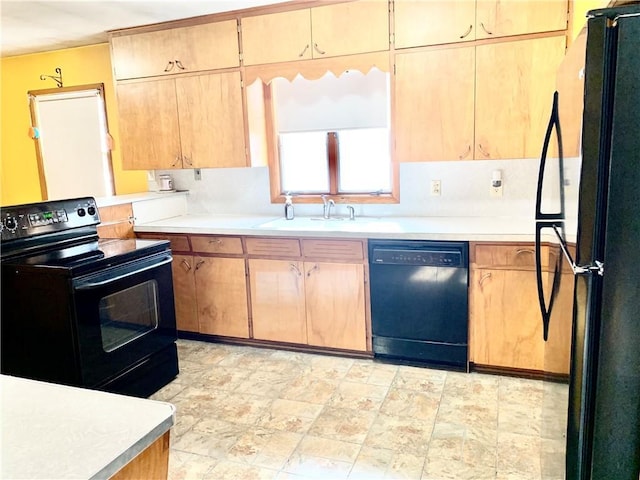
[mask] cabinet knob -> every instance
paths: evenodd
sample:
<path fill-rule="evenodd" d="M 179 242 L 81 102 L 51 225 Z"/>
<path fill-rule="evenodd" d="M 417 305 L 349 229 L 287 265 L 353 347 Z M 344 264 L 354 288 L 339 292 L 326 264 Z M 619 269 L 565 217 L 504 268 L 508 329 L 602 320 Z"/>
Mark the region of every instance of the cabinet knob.
<path fill-rule="evenodd" d="M 174 67 L 174 63 L 173 61 L 169 61 L 166 66 L 164 70 L 164 72 L 170 72 Z"/>
<path fill-rule="evenodd" d="M 203 260 L 199 260 L 201 261 L 198 261 L 195 267 L 196 272 L 199 268 L 206 262 Z"/>
<path fill-rule="evenodd" d="M 185 70 L 186 69 L 182 64 L 180 60 L 176 59 L 175 61 L 175 65 L 181 70 Z"/>
<path fill-rule="evenodd" d="M 461 160 L 467 157 L 471 152 L 471 145 L 468 145 L 468 147 L 466 151 L 460 155 L 459 154 L 459 159 Z"/>
<path fill-rule="evenodd" d="M 184 258 L 181 263 L 181 265 L 186 266 L 185 271 L 190 271 L 192 267 L 191 266 Z"/>
<path fill-rule="evenodd" d="M 321 50 L 318 46 L 317 43 L 314 43 L 313 46 L 315 51 L 320 54 L 322 55 L 326 54 L 326 51 Z"/>
<path fill-rule="evenodd" d="M 314 270 L 318 270 L 319 268 L 318 264 L 316 264 L 307 272 L 306 276 L 309 278 Z"/>
<path fill-rule="evenodd" d="M 469 35 L 472 30 L 473 26 L 471 25 L 469 25 L 468 30 L 462 35 L 458 38 L 462 39 Z"/>
<path fill-rule="evenodd" d="M 209 244 L 214 244 L 218 246 L 221 246 L 223 242 L 221 239 L 217 238 L 218 239 L 213 239 L 209 240 Z"/>
<path fill-rule="evenodd" d="M 296 276 L 301 276 L 302 274 L 297 265 L 293 263 L 290 264 L 290 269 L 296 273 L 298 275 Z"/>
<path fill-rule="evenodd" d="M 309 44 L 307 44 L 298 56 L 299 58 L 303 57 L 306 52 L 309 48 Z"/>
<path fill-rule="evenodd" d="M 480 287 L 481 287 L 484 281 L 492 276 L 491 272 L 487 272 L 489 273 L 485 273 L 480 279 L 478 283 Z"/>
<path fill-rule="evenodd" d="M 493 32 L 488 30 L 484 25 L 482 22 L 480 24 L 483 30 L 489 35 L 493 35 Z"/>
<path fill-rule="evenodd" d="M 182 161 L 182 157 L 180 155 L 176 155 L 174 163 L 172 163 L 172 167 L 174 167 L 178 165 Z"/>
<path fill-rule="evenodd" d="M 187 165 L 192 166 L 192 162 L 190 157 L 188 156 L 183 156 L 183 160 Z"/>
<path fill-rule="evenodd" d="M 484 157 L 488 158 L 490 157 L 490 153 L 487 151 L 485 149 L 482 145 L 483 144 L 478 144 L 478 148 Z"/>

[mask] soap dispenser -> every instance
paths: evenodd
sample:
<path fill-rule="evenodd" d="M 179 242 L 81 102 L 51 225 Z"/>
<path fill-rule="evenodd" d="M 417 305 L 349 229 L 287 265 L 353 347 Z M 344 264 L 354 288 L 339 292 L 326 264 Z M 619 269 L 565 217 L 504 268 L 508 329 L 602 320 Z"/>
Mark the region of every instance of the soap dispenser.
<path fill-rule="evenodd" d="M 294 208 L 292 203 L 292 199 L 291 195 L 286 194 L 288 195 L 285 195 L 285 218 L 288 220 L 293 220 L 294 218 Z"/>

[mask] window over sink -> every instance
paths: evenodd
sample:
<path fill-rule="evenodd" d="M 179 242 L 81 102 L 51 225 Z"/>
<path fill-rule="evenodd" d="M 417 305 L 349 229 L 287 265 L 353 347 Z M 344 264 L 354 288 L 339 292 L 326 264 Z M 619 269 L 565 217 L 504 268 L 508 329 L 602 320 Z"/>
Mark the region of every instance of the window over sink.
<path fill-rule="evenodd" d="M 306 79 L 301 74 L 290 80 L 278 76 L 265 85 L 260 78 L 247 89 L 251 154 L 253 164 L 260 158 L 269 165 L 272 201 L 277 201 L 289 192 L 297 196 L 296 201 L 319 202 L 319 195 L 329 195 L 351 202 L 394 202 L 397 170 L 392 161 L 390 139 L 390 81 L 388 73 L 372 68 L 366 74 L 356 70 L 345 70 L 339 75 L 329 72 L 316 79 Z"/>

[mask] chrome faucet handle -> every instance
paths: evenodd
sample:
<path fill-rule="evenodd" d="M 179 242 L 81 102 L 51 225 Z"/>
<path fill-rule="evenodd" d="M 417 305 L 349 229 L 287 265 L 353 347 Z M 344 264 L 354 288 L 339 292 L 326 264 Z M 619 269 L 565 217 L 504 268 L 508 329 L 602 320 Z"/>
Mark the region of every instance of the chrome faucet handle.
<path fill-rule="evenodd" d="M 351 205 L 347 205 L 347 207 L 349 214 L 349 220 L 355 220 L 355 208 Z"/>

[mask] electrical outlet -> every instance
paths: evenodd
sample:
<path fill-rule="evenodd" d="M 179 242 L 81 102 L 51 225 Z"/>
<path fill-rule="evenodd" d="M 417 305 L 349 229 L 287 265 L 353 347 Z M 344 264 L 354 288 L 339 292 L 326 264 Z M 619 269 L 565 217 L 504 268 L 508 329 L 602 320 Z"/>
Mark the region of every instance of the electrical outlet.
<path fill-rule="evenodd" d="M 431 180 L 431 195 L 434 196 L 440 196 L 441 194 L 441 181 L 439 180 Z"/>
<path fill-rule="evenodd" d="M 201 169 L 194 169 L 194 178 L 196 181 L 200 181 L 201 179 Z"/>
<path fill-rule="evenodd" d="M 496 187 L 492 186 L 490 188 L 490 197 L 502 197 L 503 193 L 503 187 L 501 186 Z"/>

